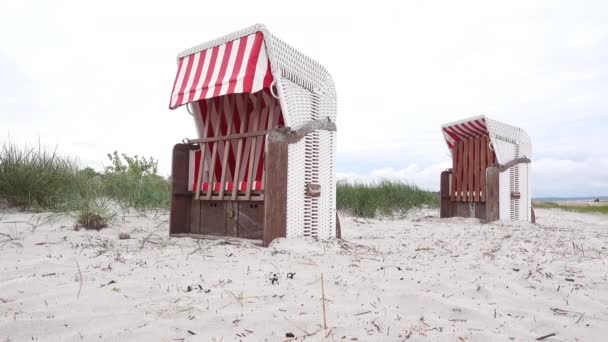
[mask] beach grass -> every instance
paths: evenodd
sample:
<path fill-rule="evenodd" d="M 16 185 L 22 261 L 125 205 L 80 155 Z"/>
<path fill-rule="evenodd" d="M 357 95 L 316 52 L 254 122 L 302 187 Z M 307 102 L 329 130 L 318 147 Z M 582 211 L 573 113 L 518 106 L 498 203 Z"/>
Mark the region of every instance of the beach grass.
<path fill-rule="evenodd" d="M 391 180 L 383 180 L 376 182 L 365 183 L 363 182 L 350 182 L 343 180 L 337 182 L 337 209 L 349 212 L 354 215 L 360 217 L 372 218 L 378 215 L 392 215 L 406 212 L 411 209 L 424 206 L 433 207 L 439 207 L 439 197 L 438 193 L 426 191 L 416 186 L 399 181 Z"/>
<path fill-rule="evenodd" d="M 13 143 L 9 142 L 4 144 L 0 150 L 0 195 L 12 206 L 36 210 L 58 210 L 66 205 L 69 198 L 77 193 L 78 187 L 77 179 L 79 172 L 76 160 L 59 154 L 54 150 L 48 149 L 40 145 L 36 146 L 18 146 Z"/>
<path fill-rule="evenodd" d="M 157 161 L 151 158 L 134 156 L 132 157 L 116 152 L 109 154 L 110 164 L 102 173 L 89 168 L 80 169 L 76 159 L 58 154 L 55 150 L 40 146 L 18 146 L 10 141 L 0 148 L 0 197 L 11 206 L 26 210 L 76 213 L 79 222 L 91 222 L 91 218 L 109 220 L 116 215 L 116 205 L 126 208 L 147 209 L 167 209 L 170 203 L 170 185 L 168 180 L 157 173 Z"/>
<path fill-rule="evenodd" d="M 91 217 L 101 217 L 111 220 L 116 214 L 116 207 L 142 209 L 168 209 L 170 205 L 170 184 L 168 179 L 158 174 L 158 164 L 155 159 L 138 156 L 131 156 L 115 152 L 108 154 L 109 166 L 100 172 L 88 167 L 80 168 L 75 158 L 59 155 L 55 150 L 37 146 L 25 146 L 21 147 L 9 142 L 4 144 L 0 152 L 0 196 L 12 206 L 28 210 L 62 212 L 75 212 L 82 222 L 89 222 Z M 424 190 L 414 185 L 392 180 L 384 180 L 370 183 L 339 181 L 337 185 L 337 208 L 351 213 L 356 216 L 371 218 L 380 215 L 390 215 L 404 213 L 413 208 L 425 206 L 438 208 L 439 200 L 438 194 Z"/>
<path fill-rule="evenodd" d="M 552 209 L 557 209 L 574 212 L 604 214 L 608 214 L 608 204 L 604 203 L 605 204 L 570 204 L 553 202 L 549 202 L 533 201 L 533 208 Z"/>

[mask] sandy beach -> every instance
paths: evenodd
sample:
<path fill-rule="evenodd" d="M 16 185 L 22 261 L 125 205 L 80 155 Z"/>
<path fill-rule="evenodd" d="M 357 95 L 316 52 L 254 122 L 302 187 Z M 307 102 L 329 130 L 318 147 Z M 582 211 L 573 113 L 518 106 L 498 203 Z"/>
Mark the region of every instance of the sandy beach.
<path fill-rule="evenodd" d="M 75 231 L 73 217 L 3 211 L 0 215 L 0 341 L 302 341 L 401 341 L 405 340 L 476 341 L 501 340 L 527 341 L 555 333 L 544 341 L 600 341 L 608 332 L 608 216 L 564 212 L 557 210 L 537 210 L 538 224 L 512 223 L 481 224 L 478 220 L 456 218 L 439 220 L 437 210 L 419 210 L 399 219 L 370 220 L 356 219 L 341 213 L 343 240 L 321 241 L 301 238 L 276 240 L 268 249 L 245 243 L 168 237 L 167 214 L 132 212 L 117 218 L 112 227 L 98 231 Z M 324 329 L 320 275 L 324 277 L 327 328 Z M 119 240 L 119 233 L 129 233 L 131 239 Z"/>

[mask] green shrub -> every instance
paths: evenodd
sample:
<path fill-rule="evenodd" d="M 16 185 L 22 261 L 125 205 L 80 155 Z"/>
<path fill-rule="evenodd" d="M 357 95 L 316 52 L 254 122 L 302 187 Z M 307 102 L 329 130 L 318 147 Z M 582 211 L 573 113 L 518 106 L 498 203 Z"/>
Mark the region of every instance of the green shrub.
<path fill-rule="evenodd" d="M 170 204 L 170 185 L 167 179 L 157 174 L 158 167 L 156 159 L 150 158 L 140 157 L 136 155 L 132 157 L 116 152 L 107 155 L 112 165 L 106 167 L 103 177 L 103 191 L 106 196 L 115 200 L 123 206 L 141 209 L 147 209 L 168 208 Z"/>
<path fill-rule="evenodd" d="M 417 186 L 398 181 L 387 180 L 383 180 L 379 182 L 366 183 L 356 182 L 353 183 L 342 180 L 337 182 L 337 208 L 348 211 L 357 216 L 370 218 L 374 217 L 379 213 L 385 215 L 392 215 L 396 213 L 403 213 L 413 208 L 425 206 L 438 207 L 439 203 L 439 198 L 438 194 L 420 189 Z"/>

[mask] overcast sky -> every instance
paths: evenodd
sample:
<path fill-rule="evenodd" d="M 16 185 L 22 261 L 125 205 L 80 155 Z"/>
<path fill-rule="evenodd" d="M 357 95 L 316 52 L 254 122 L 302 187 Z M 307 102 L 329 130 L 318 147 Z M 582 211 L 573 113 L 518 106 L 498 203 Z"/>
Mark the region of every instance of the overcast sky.
<path fill-rule="evenodd" d="M 437 191 L 440 171 L 450 166 L 449 155 L 439 129 L 442 123 L 481 114 L 527 129 L 533 140 L 533 196 L 587 196 L 608 195 L 608 1 L 500 1 L 368 1 L 364 2 L 320 1 L 162 1 L 21 1 L 0 2 L 0 140 L 21 143 L 41 143 L 79 157 L 81 164 L 101 168 L 109 151 L 158 157 L 162 173 L 169 175 L 172 144 L 195 135 L 194 125 L 184 108 L 172 112 L 167 108 L 176 70 L 175 57 L 181 50 L 256 23 L 265 23 L 269 30 L 327 67 L 333 76 L 338 92 L 338 176 L 366 180 L 382 177 L 396 177 Z"/>

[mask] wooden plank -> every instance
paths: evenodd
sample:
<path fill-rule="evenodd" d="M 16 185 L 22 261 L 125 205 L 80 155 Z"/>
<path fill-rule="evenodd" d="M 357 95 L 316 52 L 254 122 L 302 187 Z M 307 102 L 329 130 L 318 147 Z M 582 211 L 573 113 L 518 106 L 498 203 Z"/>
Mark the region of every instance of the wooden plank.
<path fill-rule="evenodd" d="M 474 166 L 474 138 L 470 138 L 469 141 L 469 151 L 468 176 L 469 180 L 468 181 L 468 201 L 471 201 L 470 202 L 474 201 L 474 171 L 475 173 Z"/>
<path fill-rule="evenodd" d="M 266 165 L 267 171 L 266 176 L 273 181 L 268 182 L 265 192 L 264 233 L 264 244 L 268 245 L 273 239 L 286 236 L 287 212 L 287 193 L 288 145 L 285 140 L 285 136 L 279 133 L 271 132 L 268 137 L 267 142 L 267 156 Z"/>
<path fill-rule="evenodd" d="M 480 167 L 479 171 L 480 181 L 480 201 L 485 203 L 486 195 L 486 180 L 487 158 L 486 160 L 487 154 L 487 136 L 482 136 L 480 140 Z"/>
<path fill-rule="evenodd" d="M 462 141 L 458 142 L 458 151 L 456 177 L 457 175 L 456 181 L 457 185 L 456 190 L 456 201 L 461 201 L 462 195 L 462 176 L 463 154 L 464 156 L 463 149 L 464 143 L 465 142 Z"/>
<path fill-rule="evenodd" d="M 169 224 L 169 229 L 171 234 L 178 233 L 183 233 L 187 232 L 190 226 L 189 220 L 190 214 L 190 204 L 192 201 L 192 195 L 186 193 L 191 185 L 188 184 L 189 164 L 189 157 L 192 146 L 185 144 L 176 144 L 173 149 L 172 160 L 172 170 L 171 174 L 172 184 L 172 191 Z M 185 193 L 187 195 L 181 195 Z"/>
<path fill-rule="evenodd" d="M 224 152 L 221 165 L 222 166 L 222 170 L 220 182 L 219 199 L 223 200 L 224 196 L 226 176 L 226 173 L 229 168 L 228 163 L 228 159 L 230 147 L 230 140 L 226 140 L 224 144 Z M 229 111 L 227 125 L 228 123 L 227 135 L 230 135 L 232 131 L 232 121 L 234 109 L 234 102 L 231 102 Z"/>
<path fill-rule="evenodd" d="M 494 167 L 488 167 L 486 174 L 486 218 L 487 221 L 494 221 L 499 219 L 499 173 L 498 168 Z"/>
<path fill-rule="evenodd" d="M 263 239 L 264 225 L 264 202 L 258 202 L 242 201 L 238 203 L 239 209 L 237 237 L 252 239 Z"/>
<path fill-rule="evenodd" d="M 235 161 L 235 170 L 233 178 L 233 191 L 231 196 L 231 200 L 236 200 L 239 186 L 238 186 L 241 181 L 239 178 L 240 171 L 240 167 L 242 162 L 243 152 L 243 139 L 239 139 L 237 143 L 237 153 Z M 247 111 L 243 112 L 239 111 L 241 122 L 241 126 L 240 124 L 239 132 L 245 132 L 248 122 L 248 118 Z"/>
<path fill-rule="evenodd" d="M 474 181 L 474 201 L 477 202 L 479 201 L 480 189 L 480 140 L 477 136 L 474 141 L 474 169 L 473 173 Z"/>
<path fill-rule="evenodd" d="M 458 149 L 457 144 L 456 143 L 452 148 L 452 182 L 450 192 L 450 200 L 454 202 L 456 190 L 457 163 Z"/>
<path fill-rule="evenodd" d="M 190 224 L 189 231 L 187 232 L 195 234 L 201 233 L 201 208 L 202 202 L 198 200 L 193 200 L 195 201 L 191 201 L 190 220 Z"/>
<path fill-rule="evenodd" d="M 469 156 L 468 139 L 463 141 L 463 154 L 462 177 L 462 192 L 463 194 L 461 198 L 461 201 L 468 201 L 468 162 Z"/>
<path fill-rule="evenodd" d="M 201 215 L 200 232 L 201 234 L 225 236 L 227 235 L 227 218 L 226 209 L 223 202 L 215 201 L 200 201 L 201 207 Z"/>
<path fill-rule="evenodd" d="M 255 154 L 257 139 L 256 135 L 255 137 L 250 138 L 251 142 L 250 151 L 248 172 L 247 179 L 246 195 L 249 200 L 251 194 L 251 190 L 254 178 L 254 172 Z M 253 126 L 252 129 L 257 132 L 260 117 L 261 115 L 261 111 L 259 111 L 260 102 L 259 101 L 255 104 L 256 108 L 253 112 L 259 112 L 259 115 L 254 116 Z"/>
<path fill-rule="evenodd" d="M 440 218 L 444 218 L 451 217 L 450 212 L 451 212 L 450 207 L 452 202 L 450 196 L 449 179 L 452 172 L 448 171 L 442 171 L 440 178 Z"/>
<path fill-rule="evenodd" d="M 211 153 L 211 158 L 209 171 L 208 186 L 206 198 L 211 200 L 212 193 L 214 189 L 215 177 L 215 166 L 217 154 L 218 146 L 218 142 L 213 143 L 213 149 Z M 215 128 L 214 136 L 217 136 L 221 134 L 220 127 L 220 122 L 221 114 L 218 110 L 218 114 L 214 120 L 213 124 Z"/>

